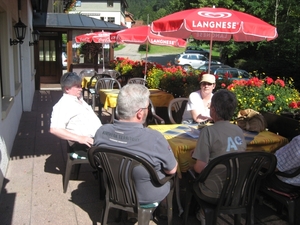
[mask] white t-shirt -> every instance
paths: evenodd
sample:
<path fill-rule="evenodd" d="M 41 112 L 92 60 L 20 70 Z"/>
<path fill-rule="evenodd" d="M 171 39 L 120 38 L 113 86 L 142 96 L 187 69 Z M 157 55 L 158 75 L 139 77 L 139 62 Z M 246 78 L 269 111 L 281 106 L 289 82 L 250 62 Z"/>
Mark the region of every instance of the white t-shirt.
<path fill-rule="evenodd" d="M 210 117 L 210 110 L 208 106 L 206 108 L 203 104 L 203 101 L 200 92 L 200 90 L 193 92 L 189 95 L 189 100 L 186 107 L 185 111 L 183 115 L 183 121 L 192 120 L 193 120 L 190 110 L 196 110 L 198 115 L 200 114 L 204 116 Z M 213 95 L 212 93 L 211 98 Z"/>
<path fill-rule="evenodd" d="M 90 105 L 89 105 L 82 99 L 78 100 L 77 96 L 74 96 L 64 93 L 60 100 L 54 105 L 51 117 L 51 122 L 50 127 L 57 128 L 63 128 L 69 131 L 78 135 L 93 137 L 100 126 L 102 125 L 100 120 L 92 109 Z"/>

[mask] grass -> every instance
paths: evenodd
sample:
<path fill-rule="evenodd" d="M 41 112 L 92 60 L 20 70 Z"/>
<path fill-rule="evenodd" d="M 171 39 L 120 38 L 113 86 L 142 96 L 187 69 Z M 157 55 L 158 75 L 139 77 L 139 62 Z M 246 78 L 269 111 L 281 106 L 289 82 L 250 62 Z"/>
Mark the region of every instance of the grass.
<path fill-rule="evenodd" d="M 149 54 L 167 54 L 165 53 L 174 54 L 179 54 L 183 52 L 184 52 L 185 48 L 182 48 L 165 46 L 151 45 L 150 50 L 148 53 Z M 212 58 L 218 60 L 220 55 L 219 51 L 212 49 Z M 125 45 L 121 44 L 114 48 L 115 51 L 117 51 L 125 47 Z M 209 50 L 209 45 L 202 45 L 201 47 L 205 49 Z M 139 53 L 145 54 L 147 52 L 143 51 L 139 51 Z"/>
<path fill-rule="evenodd" d="M 184 52 L 185 48 L 173 47 L 165 46 L 151 45 L 150 47 L 150 51 L 147 53 L 152 54 L 160 54 L 164 53 L 177 54 Z M 146 51 L 140 51 L 140 53 L 144 53 Z"/>

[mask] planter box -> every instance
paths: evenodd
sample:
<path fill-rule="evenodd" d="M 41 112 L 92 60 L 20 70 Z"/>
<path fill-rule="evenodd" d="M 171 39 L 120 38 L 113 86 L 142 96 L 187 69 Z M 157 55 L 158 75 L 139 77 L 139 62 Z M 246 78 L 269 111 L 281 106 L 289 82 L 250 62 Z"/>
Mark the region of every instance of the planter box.
<path fill-rule="evenodd" d="M 294 137 L 300 134 L 300 122 L 299 120 L 276 114 L 267 112 L 261 112 L 261 113 L 264 117 L 267 123 L 267 127 L 269 131 L 276 133 L 289 139 L 290 140 Z"/>

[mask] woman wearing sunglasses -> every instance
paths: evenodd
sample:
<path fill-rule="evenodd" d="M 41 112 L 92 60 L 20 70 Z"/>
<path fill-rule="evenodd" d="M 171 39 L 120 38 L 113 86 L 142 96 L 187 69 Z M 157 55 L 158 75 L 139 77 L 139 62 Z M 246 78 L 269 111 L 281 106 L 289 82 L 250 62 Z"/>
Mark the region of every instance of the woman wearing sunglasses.
<path fill-rule="evenodd" d="M 185 112 L 183 116 L 183 123 L 189 124 L 194 123 L 199 123 L 205 121 L 211 120 L 210 113 L 210 107 L 211 99 L 213 95 L 213 91 L 215 87 L 215 84 L 216 80 L 214 75 L 208 74 L 203 74 L 200 83 L 200 90 L 193 92 L 189 95 L 189 100 L 187 104 Z"/>

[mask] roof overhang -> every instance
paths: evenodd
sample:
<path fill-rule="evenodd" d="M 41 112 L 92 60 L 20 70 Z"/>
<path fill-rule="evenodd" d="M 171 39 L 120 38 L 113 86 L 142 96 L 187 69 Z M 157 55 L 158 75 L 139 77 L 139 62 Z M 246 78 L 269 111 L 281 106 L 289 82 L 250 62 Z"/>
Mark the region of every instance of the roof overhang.
<path fill-rule="evenodd" d="M 52 13 L 33 13 L 33 25 L 34 29 L 47 28 L 57 29 L 62 30 L 91 30 L 95 31 L 99 30 L 110 31 L 117 31 L 128 28 L 127 27 L 108 22 L 90 17 L 79 14 Z"/>

